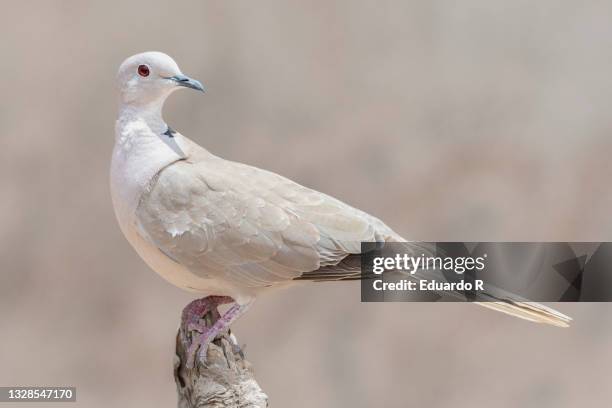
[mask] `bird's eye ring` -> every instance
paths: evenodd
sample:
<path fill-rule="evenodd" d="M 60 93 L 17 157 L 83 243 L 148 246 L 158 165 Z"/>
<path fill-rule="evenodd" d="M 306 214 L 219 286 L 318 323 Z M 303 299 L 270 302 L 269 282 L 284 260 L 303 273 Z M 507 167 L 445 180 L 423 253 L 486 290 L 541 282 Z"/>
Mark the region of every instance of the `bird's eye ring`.
<path fill-rule="evenodd" d="M 150 70 L 148 66 L 146 65 L 139 65 L 138 68 L 138 74 L 143 77 L 146 77 L 150 74 Z"/>

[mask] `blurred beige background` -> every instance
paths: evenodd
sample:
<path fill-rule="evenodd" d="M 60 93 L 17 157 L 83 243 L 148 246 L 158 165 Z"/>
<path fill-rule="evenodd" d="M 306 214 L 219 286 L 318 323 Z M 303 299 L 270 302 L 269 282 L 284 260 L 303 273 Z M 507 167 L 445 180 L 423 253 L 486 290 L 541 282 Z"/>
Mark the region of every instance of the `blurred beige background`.
<path fill-rule="evenodd" d="M 125 57 L 148 49 L 170 53 L 186 73 L 205 82 L 209 93 L 182 92 L 171 96 L 164 112 L 169 124 L 221 156 L 273 170 L 378 215 L 406 237 L 417 240 L 612 240 L 612 165 L 612 5 L 608 2 L 471 0 L 467 1 L 160 1 L 3 1 L 0 19 L 0 124 L 2 131 L 0 165 L 0 385 L 77 385 L 79 407 L 174 407 L 176 398 L 171 374 L 173 341 L 181 308 L 193 297 L 167 284 L 147 268 L 123 238 L 115 222 L 108 190 L 108 171 L 116 110 L 115 71 Z M 273 407 L 568 407 L 609 405 L 612 326 L 608 304 L 564 304 L 557 307 L 575 318 L 574 326 L 566 330 L 533 325 L 466 304 L 360 304 L 358 285 L 322 284 L 301 287 L 263 297 L 234 328 Z"/>

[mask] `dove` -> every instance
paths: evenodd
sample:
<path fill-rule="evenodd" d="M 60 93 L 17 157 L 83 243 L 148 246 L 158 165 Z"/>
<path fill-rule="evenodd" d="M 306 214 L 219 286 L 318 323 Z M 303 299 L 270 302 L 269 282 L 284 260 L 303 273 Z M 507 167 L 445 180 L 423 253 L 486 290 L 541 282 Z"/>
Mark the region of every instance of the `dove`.
<path fill-rule="evenodd" d="M 359 279 L 360 263 L 355 261 L 361 251 L 361 242 L 404 242 L 418 251 L 418 245 L 408 242 L 379 219 L 330 196 L 311 189 L 271 172 L 218 157 L 169 126 L 162 117 L 162 108 L 169 95 L 180 88 L 204 92 L 204 86 L 198 81 L 183 74 L 174 60 L 162 52 L 145 52 L 127 58 L 120 66 L 117 76 L 119 91 L 119 107 L 110 172 L 110 184 L 113 207 L 121 230 L 127 240 L 148 266 L 172 284 L 185 290 L 209 296 L 194 301 L 183 309 L 181 329 L 189 331 L 189 366 L 199 356 L 204 355 L 208 344 L 248 309 L 258 295 L 268 290 L 308 281 L 333 281 Z M 532 321 L 567 327 L 570 318 L 538 303 L 505 301 L 479 303 L 483 306 Z M 202 324 L 201 315 L 223 304 L 232 305 L 210 328 Z"/>

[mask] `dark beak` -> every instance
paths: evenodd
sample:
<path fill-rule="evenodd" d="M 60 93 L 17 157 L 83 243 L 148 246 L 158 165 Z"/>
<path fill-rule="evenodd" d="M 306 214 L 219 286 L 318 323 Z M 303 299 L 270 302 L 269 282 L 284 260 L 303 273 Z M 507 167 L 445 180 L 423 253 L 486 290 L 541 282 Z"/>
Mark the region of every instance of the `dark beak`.
<path fill-rule="evenodd" d="M 169 79 L 176 82 L 178 86 L 181 86 L 197 90 L 204 92 L 205 90 L 202 84 L 198 81 L 194 79 L 188 77 L 184 75 L 177 75 L 167 78 Z"/>

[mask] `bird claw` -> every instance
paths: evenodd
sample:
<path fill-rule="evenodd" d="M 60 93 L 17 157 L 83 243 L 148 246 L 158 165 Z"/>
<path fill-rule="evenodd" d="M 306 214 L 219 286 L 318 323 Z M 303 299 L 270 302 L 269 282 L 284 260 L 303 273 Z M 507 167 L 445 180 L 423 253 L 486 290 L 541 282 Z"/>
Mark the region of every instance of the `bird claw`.
<path fill-rule="evenodd" d="M 201 334 L 193 336 L 195 337 L 187 349 L 187 360 L 186 364 L 187 368 L 192 369 L 195 365 L 196 360 L 202 363 L 206 363 L 208 347 L 212 340 L 209 330 L 205 328 Z"/>
<path fill-rule="evenodd" d="M 228 297 L 218 296 L 208 296 L 210 297 L 196 300 L 191 303 L 183 310 L 181 328 L 181 337 L 184 343 L 183 345 L 187 355 L 186 367 L 190 369 L 194 367 L 196 359 L 202 363 L 206 362 L 208 347 L 218 334 L 224 332 L 240 315 L 246 311 L 252 302 L 241 305 L 236 302 L 222 317 L 216 307 L 222 304 L 232 303 L 233 299 Z"/>
<path fill-rule="evenodd" d="M 207 313 L 200 319 L 196 322 L 190 322 L 186 324 L 186 332 L 183 336 L 187 344 L 184 344 L 186 350 L 187 360 L 186 364 L 187 368 L 192 369 L 197 361 L 205 364 L 206 361 L 208 346 L 216 335 L 213 330 L 211 322 L 212 320 L 211 315 L 212 311 L 207 311 Z"/>
<path fill-rule="evenodd" d="M 181 330 L 187 357 L 186 366 L 191 369 L 195 366 L 196 359 L 203 363 L 206 361 L 207 350 L 210 343 L 219 332 L 218 328 L 212 323 L 219 319 L 220 315 L 217 309 L 218 305 L 232 302 L 231 298 L 216 296 L 211 296 L 204 298 L 195 300 L 185 307 L 182 317 Z"/>

